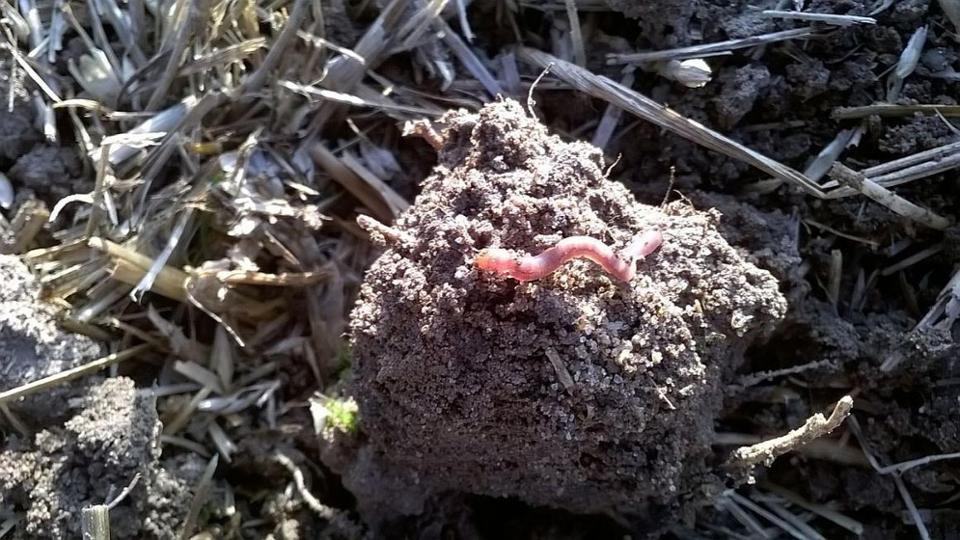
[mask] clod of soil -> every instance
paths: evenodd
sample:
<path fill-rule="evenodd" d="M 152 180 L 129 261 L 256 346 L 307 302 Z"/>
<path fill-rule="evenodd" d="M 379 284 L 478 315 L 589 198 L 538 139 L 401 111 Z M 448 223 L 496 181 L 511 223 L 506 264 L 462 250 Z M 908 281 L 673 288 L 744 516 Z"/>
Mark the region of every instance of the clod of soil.
<path fill-rule="evenodd" d="M 90 390 L 83 400 L 82 409 L 59 429 L 42 431 L 35 436 L 31 444 L 16 437 L 8 438 L 5 450 L 0 455 L 0 506 L 24 512 L 26 524 L 16 529 L 15 538 L 80 538 L 80 510 L 87 506 L 108 503 L 130 484 L 137 472 L 142 476 L 128 497 L 110 510 L 111 530 L 115 538 L 172 538 L 178 533 L 177 526 L 186 513 L 190 498 L 189 484 L 159 467 L 159 439 L 160 425 L 152 398 L 147 395 L 138 395 L 132 380 L 119 377 L 107 379 Z"/>
<path fill-rule="evenodd" d="M 0 169 L 6 168 L 33 145 L 41 139 L 40 133 L 34 128 L 34 108 L 24 87 L 24 78 L 21 76 L 14 80 L 9 79 L 11 71 L 8 62 L 0 62 L 0 93 L 3 97 L 3 112 L 0 116 Z M 7 98 L 10 92 L 10 85 L 14 85 L 13 92 L 14 101 L 12 110 L 7 109 Z"/>
<path fill-rule="evenodd" d="M 0 61 L 0 93 L 3 97 L 3 111 L 0 115 L 0 173 L 4 173 L 13 184 L 16 193 L 20 195 L 31 192 L 51 201 L 77 193 L 89 192 L 92 188 L 92 182 L 84 176 L 82 164 L 76 149 L 68 144 L 61 146 L 41 143 L 44 139 L 37 125 L 36 108 L 27 91 L 27 85 L 31 84 L 21 70 L 14 70 L 19 76 L 11 81 L 9 62 Z M 13 98 L 12 107 L 8 112 L 7 98 L 11 93 Z"/>
<path fill-rule="evenodd" d="M 513 101 L 487 105 L 480 113 L 450 112 L 435 126 L 445 142 L 434 174 L 426 180 L 418 200 L 395 224 L 401 236 L 369 271 L 351 319 L 355 370 L 351 385 L 369 443 L 354 449 L 354 454 L 328 452 L 327 463 L 340 472 L 368 519 L 386 518 L 391 513 L 416 513 L 428 497 L 450 491 L 518 499 L 530 504 L 557 507 L 580 513 L 615 512 L 662 527 L 702 498 L 714 480 L 708 463 L 714 420 L 721 406 L 723 381 L 740 363 L 743 349 L 776 326 L 787 308 L 774 276 L 745 261 L 717 232 L 718 213 L 700 212 L 681 202 L 658 208 L 639 204 L 625 187 L 604 177 L 602 152 L 584 143 L 567 143 L 552 135 Z M 573 261 L 543 280 L 524 283 L 478 271 L 471 263 L 479 248 L 500 247 L 536 254 L 565 236 L 589 235 L 621 249 L 637 232 L 660 229 L 666 239 L 660 251 L 640 263 L 639 274 L 631 283 L 617 283 L 589 261 Z"/>
<path fill-rule="evenodd" d="M 26 188 L 34 190 L 37 194 L 62 197 L 75 193 L 81 193 L 92 189 L 92 184 L 81 176 L 82 170 L 82 165 L 75 149 L 69 147 L 41 144 L 35 146 L 19 158 L 16 163 L 9 171 L 8 175 L 13 182 L 17 183 L 19 188 Z"/>
<path fill-rule="evenodd" d="M 0 390 L 6 390 L 77 366 L 101 356 L 103 351 L 99 344 L 86 337 L 66 332 L 58 327 L 53 309 L 38 300 L 39 288 L 26 266 L 16 256 L 0 255 L 0 382 Z M 31 423 L 41 424 L 64 413 L 62 404 L 71 388 L 61 386 L 12 404 L 11 408 Z"/>

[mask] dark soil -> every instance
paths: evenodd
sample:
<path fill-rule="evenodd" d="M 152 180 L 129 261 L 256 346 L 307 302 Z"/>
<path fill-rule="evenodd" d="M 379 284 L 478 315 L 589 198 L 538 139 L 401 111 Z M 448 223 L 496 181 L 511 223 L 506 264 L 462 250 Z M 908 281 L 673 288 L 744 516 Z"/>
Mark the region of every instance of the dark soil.
<path fill-rule="evenodd" d="M 716 231 L 717 214 L 698 212 L 682 201 L 660 209 L 639 204 L 621 185 L 605 179 L 601 154 L 584 143 L 565 143 L 551 136 L 514 101 L 486 106 L 479 114 L 449 113 L 440 122 L 445 143 L 436 173 L 425 181 L 415 205 L 398 220 L 397 227 L 408 238 L 382 256 L 369 271 L 352 322 L 355 379 L 350 391 L 356 398 L 373 451 L 360 450 L 365 462 L 348 467 L 345 482 L 360 499 L 376 499 L 376 514 L 388 515 L 390 501 L 405 502 L 396 512 L 420 511 L 411 501 L 449 491 L 515 497 L 530 504 L 558 507 L 581 513 L 617 513 L 664 527 L 704 499 L 711 472 L 705 461 L 710 455 L 714 415 L 719 409 L 723 384 L 741 363 L 743 350 L 759 335 L 771 331 L 787 307 L 772 275 L 742 260 Z M 492 245 L 536 254 L 564 236 L 589 235 L 623 247 L 638 230 L 662 229 L 665 245 L 642 264 L 642 275 L 629 284 L 616 283 L 591 263 L 577 261 L 538 282 L 523 284 L 473 269 L 472 254 Z M 406 477 L 403 493 L 383 490 L 380 482 L 355 477 L 371 474 Z M 574 383 L 566 389 L 547 356 L 558 357 Z M 375 493 L 366 493 L 360 486 L 375 486 Z"/>
<path fill-rule="evenodd" d="M 436 125 L 445 141 L 436 160 L 421 139 L 399 139 L 400 128 L 377 114 L 352 116 L 349 128 L 330 121 L 322 135 L 330 140 L 363 136 L 396 152 L 404 171 L 397 191 L 421 194 L 395 225 L 400 232 L 367 274 L 350 326 L 352 374 L 344 383 L 318 389 L 303 363 L 280 362 L 287 407 L 277 413 L 282 426 L 269 425 L 260 411 L 225 415 L 239 449 L 215 477 L 220 490 L 200 515 L 210 531 L 245 530 L 278 538 L 346 537 L 445 538 L 743 538 L 756 533 L 726 505 L 728 489 L 766 505 L 773 485 L 863 524 L 862 538 L 913 538 L 918 534 L 903 493 L 908 493 L 932 538 L 960 538 L 960 461 L 934 461 L 902 473 L 903 490 L 868 464 L 865 451 L 882 466 L 960 451 L 960 359 L 955 298 L 939 325 L 916 331 L 960 262 L 960 227 L 939 231 L 923 227 L 861 196 L 820 201 L 787 184 L 771 192 L 752 188 L 769 177 L 751 167 L 624 114 L 611 142 L 601 150 L 573 140 L 589 140 L 607 104 L 557 87 L 549 74 L 534 97 L 533 114 L 509 100 L 472 112 L 450 112 Z M 958 140 L 957 119 L 926 115 L 835 120 L 835 109 L 886 102 L 888 79 L 911 35 L 922 25 L 929 30 L 917 70 L 907 78 L 897 103 L 956 105 L 960 49 L 939 1 L 907 0 L 873 14 L 878 24 L 836 28 L 816 36 L 708 58 L 715 79 L 702 88 L 688 88 L 638 67 L 634 89 L 786 165 L 802 170 L 843 130 L 863 127 L 862 137 L 842 153 L 841 162 L 859 170 Z M 177 536 L 202 464 L 194 453 L 168 444 L 159 458 L 157 407 L 144 391 L 159 377 L 148 365 L 136 378 L 87 379 L 10 405 L 28 433 L 0 415 L 0 525 L 13 514 L 24 517 L 12 537 L 78 537 L 79 508 L 106 502 L 140 473 L 140 483 L 112 514 L 115 538 Z M 727 0 L 607 1 L 580 11 L 591 71 L 621 81 L 621 67 L 605 65 L 604 54 L 706 43 L 806 26 L 761 15 L 792 2 Z M 36 303 L 37 291 L 15 259 L 0 260 L 0 391 L 82 363 L 103 353 L 100 345 L 56 330 L 52 308 Z M 47 202 L 90 190 L 90 176 L 68 136 L 54 145 L 39 129 L 28 80 L 13 83 L 14 112 L 6 112 L 10 68 L 0 62 L 0 171 L 10 178 L 19 202 L 34 194 Z M 542 281 L 523 284 L 474 270 L 471 257 L 488 245 L 535 253 L 566 235 L 590 235 L 621 248 L 637 231 L 660 228 L 667 240 L 629 284 L 616 283 L 591 262 L 574 261 Z M 500 75 L 502 54 L 518 42 L 558 52 L 570 47 L 556 28 L 568 24 L 566 11 L 547 6 L 474 0 L 468 7 L 478 53 Z M 785 434 L 847 394 L 855 399 L 852 420 L 823 441 L 830 452 L 800 449 L 755 472 L 757 483 L 741 484 L 723 466 L 739 438 L 765 439 Z M 377 74 L 427 95 L 473 99 L 479 93 L 472 81 L 447 88 L 422 51 L 395 55 Z M 354 395 L 360 406 L 359 432 L 329 432 L 319 442 L 303 403 L 314 390 Z M 897 194 L 952 220 L 958 219 L 960 178 L 955 169 L 895 188 Z M 310 490 L 356 527 L 328 527 L 290 486 L 288 472 L 269 458 L 279 448 L 296 455 Z M 328 40 L 349 48 L 365 29 L 370 10 L 354 18 L 352 2 L 324 2 Z M 867 16 L 880 2 L 810 0 L 804 11 Z M 790 510 L 826 539 L 855 536 L 835 521 L 790 505 Z M 942 251 L 902 270 L 883 273 L 889 266 L 938 244 Z M 838 295 L 828 290 L 833 252 L 843 255 Z M 352 220 L 357 202 L 343 195 L 341 219 Z M 443 60 L 462 79 L 472 78 L 445 50 Z M 568 388 L 548 355 L 555 356 L 574 383 Z M 206 424 L 184 436 L 206 441 Z M 524 83 L 541 73 L 521 64 Z"/>
<path fill-rule="evenodd" d="M 91 339 L 63 331 L 57 324 L 53 307 L 37 301 L 41 290 L 26 267 L 16 256 L 0 255 L 0 360 L 0 378 L 4 383 L 4 388 L 12 388 L 80 365 L 102 356 L 103 347 Z M 73 389 L 58 387 L 11 404 L 11 410 L 21 414 L 31 424 L 42 427 L 52 420 L 63 417 L 68 412 L 60 406 Z"/>
<path fill-rule="evenodd" d="M 196 478 L 190 475 L 191 468 L 160 463 L 159 433 L 160 427 L 153 398 L 148 394 L 138 393 L 132 380 L 118 376 L 91 386 L 81 400 L 79 410 L 57 430 L 38 432 L 31 441 L 9 437 L 0 459 L 0 504 L 25 513 L 27 521 L 15 538 L 80 537 L 80 510 L 88 506 L 109 503 L 140 474 L 140 479 L 126 498 L 110 510 L 111 532 L 118 538 L 171 538 L 175 536 L 179 517 L 185 515 L 190 499 L 190 485 Z"/>
<path fill-rule="evenodd" d="M 13 199 L 18 203 L 13 209 L 34 195 L 51 206 L 59 199 L 73 194 L 89 192 L 94 186 L 85 173 L 76 146 L 68 141 L 47 142 L 40 129 L 36 106 L 28 91 L 28 82 L 22 70 L 17 71 L 17 80 L 10 81 L 10 63 L 6 57 L 0 60 L 0 93 L 3 103 L 0 115 L 0 172 L 12 182 L 14 188 Z M 8 103 L 12 104 L 12 109 L 8 109 Z"/>

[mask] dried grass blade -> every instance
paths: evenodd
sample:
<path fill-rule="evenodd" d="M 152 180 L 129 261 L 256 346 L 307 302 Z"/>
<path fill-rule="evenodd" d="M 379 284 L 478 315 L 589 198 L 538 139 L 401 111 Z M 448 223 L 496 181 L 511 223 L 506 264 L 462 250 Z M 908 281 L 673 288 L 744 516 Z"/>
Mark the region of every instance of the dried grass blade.
<path fill-rule="evenodd" d="M 457 10 L 458 20 L 465 39 L 472 44 L 474 37 L 474 35 L 470 26 L 467 14 L 467 10 L 466 3 L 470 0 L 455 0 Z"/>
<path fill-rule="evenodd" d="M 214 51 L 193 59 L 179 69 L 177 76 L 186 76 L 205 72 L 214 68 L 218 68 L 242 61 L 258 50 L 268 45 L 266 38 L 253 38 Z"/>
<path fill-rule="evenodd" d="M 183 405 L 180 409 L 176 410 L 170 419 L 163 422 L 164 426 L 162 434 L 168 436 L 176 435 L 189 421 L 197 409 L 198 404 L 209 396 L 212 391 L 209 387 L 203 387 L 193 396 L 189 402 Z"/>
<path fill-rule="evenodd" d="M 833 110 L 830 117 L 836 120 L 851 119 L 858 119 L 874 115 L 885 116 L 911 116 L 916 113 L 931 115 L 939 113 L 945 117 L 960 117 L 960 105 L 921 104 L 911 105 L 903 105 L 887 103 L 877 103 L 871 105 L 852 107 L 840 107 Z"/>
<path fill-rule="evenodd" d="M 326 171 L 338 183 L 372 212 L 380 221 L 390 223 L 395 217 L 392 207 L 386 200 L 383 195 L 352 171 L 320 141 L 307 141 L 307 151 L 315 163 Z"/>
<path fill-rule="evenodd" d="M 740 505 L 751 511 L 755 514 L 765 519 L 791 536 L 800 540 L 808 540 L 806 536 L 782 519 L 771 512 L 761 507 L 746 497 L 739 494 L 734 491 L 730 491 L 727 496 L 734 500 Z"/>
<path fill-rule="evenodd" d="M 951 325 L 960 315 L 960 269 L 959 267 L 939 294 L 937 300 L 928 312 L 912 331 L 915 332 L 924 332 L 934 327 L 942 325 L 946 326 Z M 888 360 L 880 368 L 885 371 L 891 371 L 896 364 Z"/>
<path fill-rule="evenodd" d="M 443 39 L 445 43 L 454 53 L 470 74 L 479 81 L 486 91 L 493 97 L 503 94 L 503 91 L 496 79 L 468 45 L 460 38 L 446 22 L 441 19 L 437 23 L 439 27 L 443 30 Z"/>
<path fill-rule="evenodd" d="M 792 513 L 777 500 L 765 500 L 764 505 L 789 524 L 803 534 L 805 539 L 816 540 L 826 540 L 826 538 L 810 526 L 800 517 Z"/>
<path fill-rule="evenodd" d="M 745 162 L 778 178 L 798 186 L 813 195 L 822 198 L 824 194 L 816 184 L 799 172 L 740 144 L 648 98 L 605 77 L 597 75 L 536 49 L 522 47 L 517 50 L 518 57 L 546 69 L 549 65 L 554 74 L 578 90 L 616 105 L 633 114 L 705 147 Z"/>
<path fill-rule="evenodd" d="M 396 192 L 392 188 L 360 162 L 351 152 L 345 150 L 341 155 L 341 162 L 361 178 L 379 194 L 390 207 L 395 216 L 409 207 L 410 203 Z"/>
<path fill-rule="evenodd" d="M 171 231 L 166 245 L 159 255 L 155 257 L 147 272 L 137 284 L 131 294 L 131 298 L 138 302 L 142 300 L 143 295 L 151 289 L 161 273 L 169 268 L 166 264 L 180 244 L 185 231 L 192 222 L 194 211 L 193 207 L 187 207 L 185 211 L 180 215 L 176 223 Z"/>
<path fill-rule="evenodd" d="M 127 132 L 128 135 L 139 135 L 157 133 L 166 133 L 176 127 L 199 102 L 198 97 L 190 95 L 184 98 L 181 102 L 155 114 L 150 118 Z M 119 145 L 111 147 L 109 154 L 109 161 L 111 165 L 115 166 L 136 154 L 139 148 L 131 146 L 123 146 Z"/>
<path fill-rule="evenodd" d="M 824 505 L 812 503 L 793 492 L 768 481 L 760 481 L 759 486 L 766 489 L 789 502 L 807 510 L 828 520 L 858 536 L 862 535 L 864 528 L 863 524 Z"/>
<path fill-rule="evenodd" d="M 219 376 L 221 384 L 225 391 L 230 391 L 233 387 L 233 379 L 235 367 L 234 356 L 234 351 L 227 332 L 223 326 L 218 325 L 215 334 L 211 355 L 210 364 Z"/>
<path fill-rule="evenodd" d="M 902 479 L 899 475 L 894 475 L 893 479 L 900 495 L 903 500 L 909 514 L 913 520 L 919 535 L 922 540 L 930 540 L 930 534 L 913 500 Z"/>
<path fill-rule="evenodd" d="M 55 103 L 63 101 L 59 96 L 33 68 L 30 63 L 18 49 L 18 48 L 7 43 L 0 43 L 0 49 L 4 49 L 8 51 L 18 64 L 27 74 L 34 83 Z"/>
<path fill-rule="evenodd" d="M 178 0 L 174 16 L 174 32 L 168 36 L 158 55 L 167 55 L 167 62 L 145 108 L 148 111 L 156 110 L 167 97 L 170 86 L 175 78 L 193 34 L 193 29 L 197 28 L 200 20 L 200 7 L 184 0 Z"/>
<path fill-rule="evenodd" d="M 272 274 L 254 271 L 238 270 L 216 272 L 216 278 L 223 283 L 231 286 L 242 285 L 250 285 L 284 287 L 303 287 L 328 282 L 333 275 L 329 270 L 322 270 L 310 272 Z"/>
<path fill-rule="evenodd" d="M 208 435 L 221 456 L 224 458 L 227 463 L 231 463 L 231 455 L 239 448 L 230 438 L 217 422 L 212 422 L 208 427 L 207 431 Z"/>
<path fill-rule="evenodd" d="M 150 349 L 152 345 L 142 344 L 106 356 L 77 367 L 31 382 L 15 388 L 0 392 L 0 405 L 20 398 L 64 383 L 77 378 L 94 373 L 114 364 L 133 358 Z"/>
<path fill-rule="evenodd" d="M 565 0 L 566 11 L 570 28 L 570 39 L 573 47 L 575 64 L 581 67 L 586 67 L 587 60 L 578 11 L 577 10 L 576 0 Z"/>
<path fill-rule="evenodd" d="M 878 177 L 914 166 L 926 162 L 938 162 L 960 154 L 960 142 L 956 142 L 927 150 L 861 170 L 868 177 L 874 178 Z"/>
<path fill-rule="evenodd" d="M 154 260 L 149 257 L 120 245 L 97 237 L 89 238 L 88 245 L 103 252 L 120 261 L 124 261 L 129 264 L 120 264 L 115 271 L 118 280 L 135 286 L 154 265 Z M 165 296 L 182 301 L 186 298 L 186 282 L 189 276 L 186 272 L 169 266 L 163 266 L 158 272 L 155 282 L 158 291 L 162 290 Z M 134 283 L 128 281 L 134 274 L 138 274 Z"/>
<path fill-rule="evenodd" d="M 180 280 L 176 273 L 171 274 L 170 270 L 176 270 L 168 267 L 163 267 L 151 287 L 150 291 L 170 299 L 184 303 L 188 302 L 188 296 L 186 290 L 186 279 Z M 147 270 L 124 259 L 118 259 L 111 270 L 110 277 L 115 280 L 134 287 L 142 281 L 147 274 Z"/>
<path fill-rule="evenodd" d="M 950 226 L 950 220 L 915 204 L 897 195 L 867 178 L 862 174 L 848 168 L 839 163 L 835 163 L 832 167 L 830 173 L 832 177 L 858 191 L 874 201 L 887 207 L 895 213 L 913 220 L 928 227 L 943 231 Z"/>
<path fill-rule="evenodd" d="M 959 33 L 960 35 L 960 1 L 956 0 L 937 0 L 942 10 L 954 27 L 954 32 L 953 36 L 956 40 Z"/>
<path fill-rule="evenodd" d="M 623 109 L 609 102 L 599 124 L 594 133 L 591 144 L 601 149 L 605 149 L 622 117 Z M 635 75 L 633 70 L 627 70 L 620 83 L 623 87 L 628 88 L 632 86 L 635 79 Z"/>
<path fill-rule="evenodd" d="M 223 395 L 224 391 L 219 377 L 213 372 L 194 362 L 175 361 L 173 367 L 174 371 L 195 382 L 209 389 L 216 394 Z"/>
<path fill-rule="evenodd" d="M 719 498 L 717 504 L 720 508 L 724 508 L 729 511 L 731 515 L 747 529 L 753 533 L 750 538 L 758 537 L 764 539 L 768 539 L 772 540 L 776 535 L 769 533 L 761 526 L 759 522 L 744 509 L 733 499 L 729 495 L 733 491 L 729 491 Z"/>
<path fill-rule="evenodd" d="M 607 59 L 607 64 L 634 64 L 673 59 L 680 60 L 727 53 L 732 50 L 752 47 L 792 39 L 802 38 L 814 35 L 817 30 L 813 27 L 806 27 L 718 42 L 665 50 L 623 54 L 608 54 Z"/>
<path fill-rule="evenodd" d="M 420 115 L 428 115 L 433 116 L 438 115 L 440 111 L 416 107 L 397 104 L 388 99 L 378 95 L 376 99 L 365 99 L 356 95 L 304 85 L 290 81 L 279 81 L 278 86 L 305 96 L 309 98 L 316 97 L 346 105 L 376 109 L 389 110 Z"/>
<path fill-rule="evenodd" d="M 266 82 L 269 74 L 279 62 L 296 36 L 298 30 L 303 23 L 308 13 L 308 8 L 311 3 L 307 0 L 294 0 L 293 9 L 280 34 L 270 45 L 270 51 L 264 61 L 251 76 L 246 79 L 236 92 L 236 97 L 257 92 Z"/>
<path fill-rule="evenodd" d="M 795 11 L 779 10 L 765 10 L 761 12 L 764 17 L 784 19 L 801 20 L 823 23 L 838 26 L 867 25 L 875 25 L 877 21 L 871 17 L 857 16 Z"/>
<path fill-rule="evenodd" d="M 430 28 L 434 20 L 438 20 L 440 14 L 446 6 L 449 0 L 429 0 L 427 4 L 420 9 L 403 24 L 395 34 L 403 40 L 397 47 L 397 51 L 408 50 L 416 46 L 420 39 Z M 416 6 L 416 3 L 410 3 L 411 7 Z"/>
<path fill-rule="evenodd" d="M 183 522 L 183 527 L 179 536 L 180 540 L 185 540 L 191 537 L 193 530 L 196 526 L 196 522 L 212 487 L 212 481 L 218 465 L 219 455 L 215 454 L 208 463 L 194 491 L 194 496 L 192 500 L 187 514 Z"/>

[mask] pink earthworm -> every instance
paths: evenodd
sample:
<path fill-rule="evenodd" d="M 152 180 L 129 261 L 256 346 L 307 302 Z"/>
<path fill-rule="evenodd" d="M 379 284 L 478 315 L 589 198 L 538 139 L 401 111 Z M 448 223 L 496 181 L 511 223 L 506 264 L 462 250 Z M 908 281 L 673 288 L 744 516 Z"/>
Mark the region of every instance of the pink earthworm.
<path fill-rule="evenodd" d="M 636 276 L 636 261 L 654 253 L 663 244 L 663 235 L 658 231 L 649 231 L 635 236 L 629 245 L 618 254 L 610 247 L 601 241 L 588 236 L 576 236 L 564 238 L 538 255 L 524 255 L 518 256 L 510 250 L 499 248 L 489 248 L 479 251 L 473 263 L 479 269 L 508 276 L 522 282 L 537 280 L 550 274 L 562 265 L 574 258 L 586 258 L 600 265 L 608 274 L 624 282 L 628 282 Z"/>

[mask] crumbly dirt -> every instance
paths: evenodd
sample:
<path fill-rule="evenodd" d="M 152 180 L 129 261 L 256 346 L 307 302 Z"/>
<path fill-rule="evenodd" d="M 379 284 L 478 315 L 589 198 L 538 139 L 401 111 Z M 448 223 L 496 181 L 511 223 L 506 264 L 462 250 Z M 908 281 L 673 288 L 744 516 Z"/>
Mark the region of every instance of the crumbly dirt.
<path fill-rule="evenodd" d="M 32 190 L 40 196 L 52 196 L 55 200 L 71 194 L 89 192 L 93 185 L 82 174 L 82 165 L 75 149 L 68 147 L 38 144 L 20 157 L 8 172 L 9 179 L 20 189 L 26 188 Z"/>
<path fill-rule="evenodd" d="M 79 408 L 61 429 L 42 430 L 27 441 L 14 435 L 7 438 L 5 450 L 0 455 L 0 505 L 22 512 L 26 520 L 25 526 L 17 528 L 14 538 L 75 538 L 80 536 L 80 512 L 83 507 L 111 502 L 139 473 L 140 479 L 127 498 L 110 510 L 111 532 L 116 538 L 172 538 L 179 532 L 177 526 L 186 512 L 190 499 L 190 478 L 177 478 L 160 466 L 159 423 L 153 398 L 137 391 L 132 380 L 117 376 L 92 387 L 82 399 Z"/>
<path fill-rule="evenodd" d="M 551 135 L 514 101 L 491 104 L 476 114 L 450 112 L 439 122 L 445 142 L 439 165 L 411 209 L 395 225 L 407 237 L 378 259 L 369 271 L 352 319 L 355 375 L 352 386 L 371 445 L 360 450 L 345 483 L 359 499 L 375 496 L 381 514 L 390 499 L 399 513 L 418 509 L 417 501 L 447 491 L 515 497 L 530 504 L 563 508 L 580 513 L 615 513 L 666 525 L 701 497 L 712 472 L 706 462 L 724 380 L 740 364 L 742 351 L 756 338 L 772 330 L 787 308 L 773 275 L 744 260 L 717 232 L 717 213 L 699 212 L 683 201 L 659 208 L 638 204 L 623 186 L 605 179 L 601 154 L 586 143 L 565 143 Z M 640 265 L 640 274 L 632 283 L 616 283 L 590 262 L 574 261 L 541 281 L 524 284 L 471 267 L 476 250 L 494 246 L 535 253 L 566 236 L 589 235 L 623 247 L 637 231 L 663 230 L 664 246 Z M 362 476 L 361 472 L 399 480 L 388 484 L 405 492 L 403 497 Z M 549 358 L 557 357 L 574 383 L 567 389 Z"/>
<path fill-rule="evenodd" d="M 276 427 L 262 430 L 261 411 L 231 415 L 222 424 L 239 448 L 216 474 L 233 485 L 237 505 L 202 513 L 210 531 L 241 517 L 266 523 L 255 531 L 277 538 L 313 538 L 331 531 L 290 486 L 289 473 L 269 458 L 275 450 L 290 451 L 315 496 L 338 509 L 357 509 L 385 538 L 617 538 L 654 534 L 679 517 L 667 538 L 727 538 L 751 534 L 715 494 L 725 486 L 716 471 L 736 445 L 710 444 L 714 432 L 760 438 L 781 435 L 851 393 L 865 448 L 883 465 L 960 451 L 960 360 L 955 323 L 919 333 L 914 330 L 956 270 L 960 254 L 960 226 L 942 232 L 923 228 L 860 196 L 821 202 L 787 185 L 772 192 L 752 189 L 766 174 L 625 114 L 601 158 L 595 150 L 545 137 L 542 128 L 501 105 L 499 118 L 450 115 L 442 132 L 449 138 L 434 175 L 419 186 L 437 157 L 422 139 L 404 138 L 384 114 L 351 108 L 349 130 L 329 121 L 321 136 L 333 146 L 356 139 L 394 151 L 403 171 L 388 182 L 404 196 L 425 193 L 399 226 L 413 241 L 396 243 L 371 272 L 354 324 L 355 379 L 351 391 L 361 399 L 361 432 L 317 442 L 303 401 L 317 388 L 300 362 L 284 362 L 280 379 L 287 406 Z M 859 170 L 959 139 L 953 116 L 879 116 L 843 121 L 830 116 L 838 108 L 886 102 L 887 80 L 912 33 L 924 25 L 929 31 L 917 69 L 906 81 L 898 103 L 956 105 L 960 61 L 953 26 L 935 0 L 896 1 L 874 15 L 878 24 L 835 28 L 813 39 L 794 40 L 708 58 L 715 79 L 694 90 L 638 68 L 633 89 L 800 171 L 842 130 L 864 126 L 862 137 L 841 155 L 844 163 Z M 786 3 L 775 0 L 606 0 L 618 13 L 581 9 L 590 71 L 621 81 L 623 67 L 605 64 L 606 53 L 659 49 L 720 41 L 808 25 L 761 15 Z M 794 451 L 755 473 L 760 484 L 736 490 L 762 505 L 770 502 L 766 481 L 864 524 L 863 538 L 912 538 L 918 534 L 897 486 L 867 465 L 848 423 L 821 442 L 838 450 L 826 456 Z M 545 281 L 523 285 L 477 273 L 468 265 L 475 250 L 489 244 L 535 252 L 562 234 L 588 233 L 621 247 L 635 231 L 662 225 L 669 242 L 640 266 L 640 275 L 630 287 L 613 283 L 589 262 L 572 263 Z M 31 85 L 18 70 L 13 114 L 5 111 L 10 64 L 0 59 L 0 171 L 12 179 L 20 202 L 35 192 L 49 202 L 64 194 L 89 191 L 68 155 L 51 148 L 37 128 Z M 19 345 L 12 364 L 0 356 L 0 389 L 70 366 L 96 353 L 55 330 L 51 315 L 28 295 L 10 305 L 7 296 L 26 272 L 0 275 L 0 302 L 5 312 L 25 315 L 1 319 L 0 348 Z M 502 78 L 509 48 L 518 43 L 569 55 L 563 2 L 519 2 L 515 11 L 494 0 L 466 2 L 476 52 L 494 75 Z M 376 70 L 399 89 L 440 97 L 438 107 L 481 96 L 472 76 L 440 46 L 395 56 Z M 927 463 L 901 476 L 933 539 L 960 538 L 960 460 Z M 566 139 L 589 140 L 607 103 L 562 88 L 549 73 L 532 93 L 538 118 Z M 169 459 L 147 488 L 153 531 L 171 531 L 184 514 L 176 501 L 204 466 L 191 451 L 168 445 Z M 48 438 L 77 446 L 57 416 L 77 415 L 69 399 L 89 393 L 90 381 L 13 404 L 14 414 Z M 325 34 L 319 25 L 302 29 L 351 48 L 384 2 L 364 3 L 365 9 L 337 0 L 324 3 Z M 958 216 L 957 175 L 954 170 L 894 188 L 899 195 L 952 219 Z M 49 455 L 30 438 L 18 438 L 6 422 L 1 456 L 24 457 L 13 470 L 26 479 L 29 464 Z M 867 16 L 883 2 L 860 0 L 808 0 L 803 11 Z M 736 307 L 755 306 L 753 324 L 781 319 L 774 329 L 755 328 L 740 338 L 724 323 Z M 788 505 L 825 538 L 853 537 L 831 521 Z M 748 267 L 756 297 L 733 299 L 729 275 Z M 924 249 L 942 244 L 943 251 L 894 274 L 880 271 Z M 86 50 L 81 40 L 68 31 L 55 71 Z M 839 298 L 827 294 L 832 251 L 843 254 Z M 545 354 L 550 346 L 576 382 L 568 394 Z M 335 221 L 352 221 L 356 200 L 342 195 L 330 209 Z M 56 110 L 62 145 L 75 148 L 65 109 Z M 276 152 L 303 141 L 268 132 L 264 139 Z M 75 460 L 59 477 L 82 478 L 90 461 Z M 136 367 L 138 387 L 155 383 L 154 366 Z M 38 513 L 63 497 L 37 489 Z M 304 81 L 321 77 L 322 61 L 303 67 Z M 20 488 L 14 510 L 27 511 L 33 499 Z M 449 89 L 436 65 L 449 66 L 458 76 Z M 525 85 L 541 71 L 517 62 Z M 205 425 L 186 434 L 208 445 Z M 148 530 L 124 518 L 123 533 Z M 879 368 L 890 357 L 901 361 L 891 372 Z M 75 205 L 51 229 L 67 227 Z M 164 412 L 190 399 L 171 396 Z M 462 36 L 451 2 L 449 24 Z"/>
<path fill-rule="evenodd" d="M 86 337 L 62 331 L 57 324 L 54 309 L 39 300 L 39 288 L 26 266 L 16 256 L 0 255 L 0 373 L 1 389 L 6 390 L 80 365 L 102 356 L 103 350 L 99 344 Z M 33 395 L 9 405 L 14 412 L 21 414 L 28 423 L 42 425 L 67 413 L 61 404 L 76 390 L 71 385 L 55 387 L 49 391 Z"/>
<path fill-rule="evenodd" d="M 0 114 L 0 171 L 4 171 L 35 144 L 41 140 L 41 133 L 34 127 L 35 108 L 30 101 L 24 83 L 23 71 L 18 71 L 19 75 L 12 83 L 14 87 L 12 94 L 14 98 L 12 112 L 7 109 L 11 82 L 9 64 L 5 60 L 0 62 L 0 96 L 2 96 L 2 114 Z"/>
<path fill-rule="evenodd" d="M 90 192 L 93 184 L 83 170 L 76 146 L 64 141 L 57 145 L 47 143 L 38 127 L 36 107 L 30 96 L 33 86 L 25 76 L 22 69 L 16 70 L 17 78 L 12 82 L 14 89 L 10 94 L 10 70 L 8 60 L 0 61 L 0 94 L 2 102 L 2 112 L 0 116 L 0 172 L 6 175 L 11 181 L 18 200 L 24 200 L 27 194 L 32 193 L 52 203 L 61 198 L 76 193 Z M 7 109 L 9 95 L 13 96 L 13 111 Z M 61 139 L 66 134 L 60 132 Z"/>

